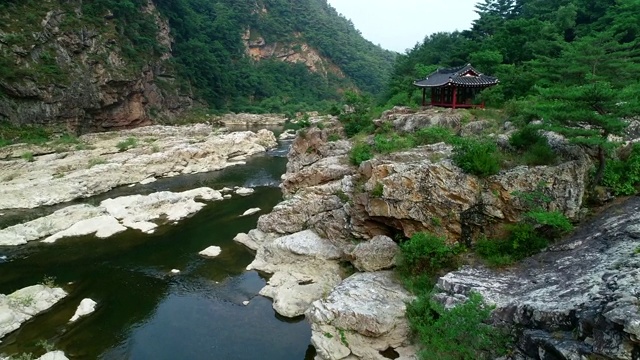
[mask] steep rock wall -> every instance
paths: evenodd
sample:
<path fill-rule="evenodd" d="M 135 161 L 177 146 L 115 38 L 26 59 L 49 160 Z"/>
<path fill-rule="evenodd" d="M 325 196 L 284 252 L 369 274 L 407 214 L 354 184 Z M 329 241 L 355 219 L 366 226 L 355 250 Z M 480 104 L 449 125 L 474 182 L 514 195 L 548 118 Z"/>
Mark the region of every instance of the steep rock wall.
<path fill-rule="evenodd" d="M 14 74 L 0 79 L 0 119 L 16 124 L 44 124 L 58 126 L 77 133 L 122 129 L 151 124 L 154 117 L 170 117 L 191 106 L 192 102 L 189 93 L 181 94 L 175 85 L 176 79 L 167 62 L 171 57 L 171 47 L 172 41 L 168 24 L 158 13 L 153 2 L 149 0 L 146 6 L 139 10 L 141 16 L 151 16 L 157 28 L 156 40 L 164 51 L 161 55 L 136 60 L 124 54 L 125 50 L 119 40 L 118 30 L 112 13 L 108 12 L 103 15 L 99 25 L 90 24 L 83 13 L 81 3 L 72 1 L 65 4 L 52 2 L 44 5 L 48 10 L 40 22 L 29 28 L 0 29 L 0 55 Z M 26 39 L 19 44 L 14 43 L 15 38 Z"/>

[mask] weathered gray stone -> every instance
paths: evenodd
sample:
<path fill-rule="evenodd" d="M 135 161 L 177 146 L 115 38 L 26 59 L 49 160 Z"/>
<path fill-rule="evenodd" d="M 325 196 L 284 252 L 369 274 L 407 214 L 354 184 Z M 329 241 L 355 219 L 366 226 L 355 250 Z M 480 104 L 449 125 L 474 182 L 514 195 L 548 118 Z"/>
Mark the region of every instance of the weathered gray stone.
<path fill-rule="evenodd" d="M 41 285 L 35 285 L 18 290 L 11 294 L 7 295 L 0 294 L 0 339 L 9 333 L 16 330 L 25 322 L 56 304 L 56 303 L 68 295 L 62 288 L 52 288 Z"/>
<path fill-rule="evenodd" d="M 398 245 L 389 237 L 382 235 L 378 235 L 370 240 L 359 243 L 349 255 L 353 258 L 351 261 L 356 268 L 361 271 L 368 271 L 370 272 L 388 269 L 395 266 L 395 262 L 399 249 Z"/>

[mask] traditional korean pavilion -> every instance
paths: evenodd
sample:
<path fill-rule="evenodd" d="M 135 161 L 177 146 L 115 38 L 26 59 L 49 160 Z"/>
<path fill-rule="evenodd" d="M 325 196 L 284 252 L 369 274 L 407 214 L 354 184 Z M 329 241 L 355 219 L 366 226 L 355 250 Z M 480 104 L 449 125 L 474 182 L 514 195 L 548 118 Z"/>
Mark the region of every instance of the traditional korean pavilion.
<path fill-rule="evenodd" d="M 461 67 L 440 69 L 432 73 L 422 80 L 415 81 L 414 85 L 423 89 L 423 107 L 428 105 L 426 99 L 427 89 L 431 89 L 431 105 L 434 106 L 457 108 L 469 108 L 477 106 L 484 108 L 484 103 L 478 105 L 474 103 L 474 99 L 477 94 L 484 89 L 495 85 L 499 83 L 498 79 L 494 77 L 485 75 L 478 71 L 469 64 Z"/>

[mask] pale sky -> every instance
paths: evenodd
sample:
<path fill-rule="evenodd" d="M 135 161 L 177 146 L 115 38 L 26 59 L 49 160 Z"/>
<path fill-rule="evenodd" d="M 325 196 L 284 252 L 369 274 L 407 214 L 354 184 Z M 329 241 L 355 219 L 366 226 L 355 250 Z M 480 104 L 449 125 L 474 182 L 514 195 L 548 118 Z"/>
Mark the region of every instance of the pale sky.
<path fill-rule="evenodd" d="M 437 32 L 469 29 L 473 20 L 478 18 L 473 6 L 481 0 L 327 0 L 331 5 L 346 18 L 351 19 L 357 29 L 361 31 L 364 37 L 374 43 L 379 44 L 384 48 L 402 53 L 411 48 L 418 42 L 422 42 L 426 36 Z"/>

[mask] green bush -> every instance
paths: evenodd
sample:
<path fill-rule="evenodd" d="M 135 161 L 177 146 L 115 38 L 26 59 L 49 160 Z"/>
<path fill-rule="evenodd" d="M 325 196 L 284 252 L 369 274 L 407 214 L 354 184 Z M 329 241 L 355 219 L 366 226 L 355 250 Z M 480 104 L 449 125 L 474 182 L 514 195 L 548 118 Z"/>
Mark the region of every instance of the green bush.
<path fill-rule="evenodd" d="M 457 245 L 452 246 L 445 243 L 445 239 L 426 232 L 420 232 L 413 235 L 411 238 L 400 245 L 401 253 L 398 266 L 398 270 L 403 277 L 408 278 L 416 276 L 425 275 L 430 277 L 435 275 L 443 269 L 452 269 L 456 267 L 457 263 L 457 256 L 463 249 Z"/>
<path fill-rule="evenodd" d="M 514 133 L 509 140 L 510 144 L 521 153 L 524 164 L 531 166 L 546 165 L 554 164 L 557 160 L 557 155 L 549 145 L 547 139 L 539 133 L 540 127 L 536 126 L 527 125 Z"/>
<path fill-rule="evenodd" d="M 605 170 L 603 180 L 603 184 L 611 189 L 615 195 L 633 195 L 637 193 L 637 188 L 640 183 L 640 144 L 634 144 L 630 153 L 626 158 L 608 161 Z"/>
<path fill-rule="evenodd" d="M 496 144 L 492 142 L 472 139 L 460 138 L 455 142 L 454 147 L 453 162 L 466 172 L 472 174 L 482 177 L 486 177 L 497 174 L 500 170 L 500 158 Z"/>
<path fill-rule="evenodd" d="M 372 190 L 371 195 L 373 197 L 379 198 L 383 196 L 384 192 L 384 185 L 378 181 Z"/>
<path fill-rule="evenodd" d="M 488 324 L 492 308 L 484 304 L 482 297 L 476 293 L 472 293 L 466 302 L 448 310 L 443 305 L 432 299 L 431 294 L 424 293 L 407 306 L 407 316 L 412 329 L 416 334 L 422 346 L 419 356 L 420 360 L 468 360 L 493 359 L 506 353 L 508 343 L 511 339 L 502 331 Z"/>
<path fill-rule="evenodd" d="M 21 154 L 21 158 L 27 161 L 28 162 L 33 162 L 34 160 L 34 154 L 31 152 L 23 152 L 25 153 Z"/>
<path fill-rule="evenodd" d="M 337 141 L 341 139 L 340 135 L 336 134 L 330 134 L 328 137 L 328 142 L 333 142 Z"/>
<path fill-rule="evenodd" d="M 119 142 L 116 146 L 119 150 L 121 152 L 128 150 L 128 149 L 137 147 L 137 139 L 133 137 L 130 137 L 125 140 Z"/>
<path fill-rule="evenodd" d="M 373 158 L 373 154 L 369 145 L 365 143 L 355 143 L 350 153 L 350 159 L 351 163 L 355 165 L 359 165 L 363 162 L 369 160 Z"/>
<path fill-rule="evenodd" d="M 441 142 L 449 143 L 453 140 L 455 135 L 453 133 L 450 129 L 438 126 L 433 127 L 429 127 L 423 128 L 415 132 L 414 135 L 415 145 L 424 145 L 433 144 Z"/>
<path fill-rule="evenodd" d="M 408 136 L 406 137 L 401 136 L 396 133 L 390 134 L 377 134 L 374 138 L 374 149 L 378 152 L 383 154 L 408 149 L 414 147 L 414 143 L 412 138 Z"/>

